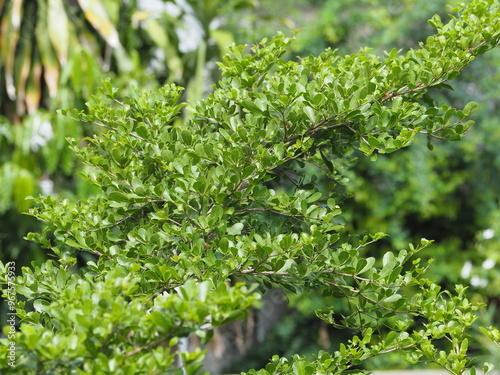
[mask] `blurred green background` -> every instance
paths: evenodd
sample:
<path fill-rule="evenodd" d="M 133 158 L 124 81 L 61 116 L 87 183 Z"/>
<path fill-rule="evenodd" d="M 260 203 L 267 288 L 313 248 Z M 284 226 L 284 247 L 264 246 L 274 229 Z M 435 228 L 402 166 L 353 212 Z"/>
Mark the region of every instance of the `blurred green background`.
<path fill-rule="evenodd" d="M 126 1 L 0 0 L 0 256 L 3 261 L 15 261 L 17 269 L 51 256 L 23 239 L 27 232 L 39 230 L 39 224 L 23 213 L 31 207 L 29 196 L 53 193 L 73 200 L 97 193 L 77 176 L 83 167 L 68 149 L 66 137 L 80 138 L 100 130 L 90 125 L 83 125 L 56 113 L 56 109 L 69 107 L 84 110 L 86 101 L 95 93 L 102 79 L 110 77 L 112 84 L 124 94 L 136 87 L 148 90 L 170 82 L 186 87 L 185 99 L 192 102 L 202 98 L 219 78 L 216 64 L 231 43 L 248 44 L 281 32 L 289 34 L 294 30 L 302 29 L 287 58 L 317 54 L 329 46 L 343 54 L 356 52 L 361 48 L 370 47 L 374 53 L 383 55 L 385 51 L 414 49 L 434 30 L 426 21 L 437 12 L 445 21 L 458 1 L 444 0 L 240 0 L 132 0 Z M 424 237 L 436 241 L 421 257 L 435 258 L 427 277 L 449 288 L 458 283 L 470 285 L 469 295 L 473 301 L 486 303 L 476 326 L 499 324 L 500 279 L 498 275 L 500 256 L 500 142 L 499 84 L 500 51 L 493 50 L 473 64 L 452 83 L 453 90 L 434 94 L 434 100 L 460 107 L 473 100 L 480 104 L 474 115 L 476 123 L 461 142 L 436 143 L 433 151 L 428 151 L 424 137 L 402 152 L 381 156 L 374 162 L 360 156 L 350 170 L 341 171 L 349 182 L 338 194 L 343 198 L 344 218 L 354 236 L 382 231 L 391 235 L 369 249 L 375 255 L 401 248 Z M 313 353 L 320 349 L 334 348 L 347 333 L 335 331 L 316 320 L 313 311 L 324 304 L 324 297 L 309 294 L 288 298 L 293 309 L 237 365 L 239 369 L 265 364 L 270 354 Z M 477 330 L 473 333 L 472 348 L 478 358 L 500 366 L 500 350 Z M 371 369 L 402 368 L 408 365 L 395 357 L 369 362 Z M 2 326 L 7 314 L 1 305 Z"/>

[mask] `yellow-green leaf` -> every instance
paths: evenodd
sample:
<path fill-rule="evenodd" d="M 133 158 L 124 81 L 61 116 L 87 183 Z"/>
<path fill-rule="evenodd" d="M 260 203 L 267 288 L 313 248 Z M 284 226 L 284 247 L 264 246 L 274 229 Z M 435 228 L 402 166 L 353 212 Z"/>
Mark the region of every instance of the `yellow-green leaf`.
<path fill-rule="evenodd" d="M 2 57 L 5 73 L 6 89 L 8 97 L 12 100 L 16 100 L 16 89 L 14 83 L 14 68 L 15 54 L 18 41 L 22 16 L 22 0 L 12 0 L 11 2 L 7 2 L 2 18 L 2 22 L 0 28 L 0 52 Z"/>
<path fill-rule="evenodd" d="M 39 2 L 38 14 L 37 31 L 36 33 L 37 45 L 40 51 L 41 59 L 43 67 L 43 73 L 50 97 L 54 97 L 57 92 L 58 88 L 60 72 L 60 66 L 54 51 L 52 45 L 49 35 L 46 31 L 48 27 L 47 25 L 48 21 L 46 16 L 47 12 L 46 8 L 47 5 L 45 0 L 40 0 Z"/>
<path fill-rule="evenodd" d="M 17 90 L 17 101 L 16 105 L 17 109 L 17 113 L 19 116 L 23 116 L 26 110 L 25 103 L 25 95 L 26 83 L 30 70 L 31 63 L 31 59 L 32 43 L 24 43 L 20 45 L 21 49 L 21 53 L 16 57 L 15 61 L 16 71 L 16 75 L 15 79 Z"/>
<path fill-rule="evenodd" d="M 61 65 L 65 64 L 68 57 L 69 36 L 68 29 L 68 20 L 62 0 L 49 0 L 48 6 L 48 10 L 46 14 L 47 18 L 47 29 L 50 40 Z"/>
<path fill-rule="evenodd" d="M 165 57 L 166 61 L 169 71 L 169 82 L 173 82 L 174 80 L 182 75 L 183 67 L 183 63 L 181 59 L 178 54 L 177 49 L 171 44 L 169 36 L 167 30 L 160 25 L 155 19 L 149 19 L 144 22 L 144 27 L 146 31 L 156 45 L 164 50 Z"/>
<path fill-rule="evenodd" d="M 234 38 L 233 33 L 223 30 L 210 30 L 210 35 L 215 41 L 218 47 L 221 52 L 221 55 L 223 55 L 229 52 L 229 51 L 228 47 L 234 43 Z"/>
<path fill-rule="evenodd" d="M 34 187 L 35 181 L 33 176 L 30 172 L 25 169 L 19 169 L 14 181 L 14 187 L 13 191 L 14 199 L 16 207 L 19 212 L 25 212 L 30 208 L 31 204 L 30 200 L 26 200 L 26 197 L 34 195 Z"/>
<path fill-rule="evenodd" d="M 316 118 L 314 111 L 311 107 L 307 106 L 303 107 L 304 112 L 313 124 L 314 122 L 315 124 Z"/>
<path fill-rule="evenodd" d="M 42 67 L 39 56 L 36 50 L 35 51 L 31 68 L 30 73 L 28 77 L 27 82 L 25 96 L 26 109 L 29 114 L 32 114 L 38 109 L 41 97 L 41 83 Z"/>
<path fill-rule="evenodd" d="M 97 0 L 77 0 L 84 13 L 85 17 L 111 47 L 116 48 L 120 46 L 119 36 L 114 25 L 110 20 L 105 7 L 101 1 Z"/>

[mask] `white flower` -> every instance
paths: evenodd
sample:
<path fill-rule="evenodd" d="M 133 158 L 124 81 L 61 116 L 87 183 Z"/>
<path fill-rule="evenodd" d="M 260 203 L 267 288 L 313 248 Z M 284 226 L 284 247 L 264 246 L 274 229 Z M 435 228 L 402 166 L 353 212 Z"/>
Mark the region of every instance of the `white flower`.
<path fill-rule="evenodd" d="M 51 123 L 47 120 L 43 121 L 40 116 L 36 116 L 33 118 L 32 129 L 32 136 L 30 140 L 30 144 L 32 151 L 37 152 L 39 148 L 45 146 L 53 137 L 53 132 Z"/>
<path fill-rule="evenodd" d="M 186 13 L 183 17 L 182 21 L 183 27 L 176 27 L 176 32 L 179 38 L 179 50 L 184 53 L 187 53 L 196 50 L 200 44 L 202 40 L 204 32 L 200 23 L 196 17 L 190 13 Z"/>
<path fill-rule="evenodd" d="M 43 195 L 49 195 L 53 193 L 54 184 L 52 180 L 48 178 L 44 178 L 40 180 L 39 184 Z"/>
<path fill-rule="evenodd" d="M 461 271 L 461 277 L 465 279 L 469 278 L 471 273 L 472 268 L 472 264 L 470 261 L 466 261 L 463 266 L 463 267 Z"/>
<path fill-rule="evenodd" d="M 470 284 L 475 287 L 486 287 L 487 285 L 487 280 L 483 278 L 481 278 L 477 275 L 473 275 L 470 280 Z"/>
<path fill-rule="evenodd" d="M 492 268 L 494 267 L 496 262 L 493 259 L 489 258 L 482 263 L 482 267 L 487 270 Z"/>
<path fill-rule="evenodd" d="M 491 229 L 488 229 L 484 230 L 482 235 L 484 239 L 489 239 L 493 238 L 494 234 L 495 234 L 493 229 L 489 228 Z"/>
<path fill-rule="evenodd" d="M 165 3 L 159 0 L 144 0 L 139 2 L 139 7 L 142 11 L 149 12 L 153 14 L 162 12 L 163 11 L 175 18 L 182 16 L 182 27 L 174 27 L 179 39 L 179 50 L 183 53 L 187 53 L 196 50 L 202 41 L 204 33 L 203 28 L 196 16 L 194 11 L 190 4 L 185 0 L 178 0 L 171 2 Z"/>

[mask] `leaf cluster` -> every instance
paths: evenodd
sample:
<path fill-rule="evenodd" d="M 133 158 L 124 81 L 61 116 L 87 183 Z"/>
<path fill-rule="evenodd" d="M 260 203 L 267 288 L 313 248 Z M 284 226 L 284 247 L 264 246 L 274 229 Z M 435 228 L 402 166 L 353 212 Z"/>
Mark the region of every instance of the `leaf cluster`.
<path fill-rule="evenodd" d="M 477 306 L 469 302 L 461 285 L 452 294 L 422 277 L 426 269 L 414 255 L 431 243 L 427 240 L 395 252 L 387 252 L 378 259 L 362 255 L 365 248 L 385 235 L 381 233 L 351 239 L 341 219 L 341 201 L 335 192 L 340 169 L 348 167 L 354 149 L 372 156 L 396 151 L 408 146 L 419 133 L 429 138 L 459 139 L 470 125 L 471 103 L 460 109 L 435 103 L 426 93 L 435 88 L 441 88 L 475 58 L 498 45 L 500 10 L 495 1 L 477 0 L 462 8 L 460 15 L 445 25 L 433 17 L 437 34 L 403 56 L 392 50 L 384 60 L 363 51 L 342 58 L 329 49 L 317 57 L 309 56 L 295 62 L 280 59 L 293 39 L 280 35 L 252 47 L 250 53 L 235 45 L 220 65 L 223 78 L 207 99 L 188 105 L 193 117 L 181 121 L 181 88 L 169 84 L 156 93 L 137 93 L 124 97 L 107 82 L 85 111 L 62 111 L 75 119 L 101 127 L 103 132 L 80 141 L 70 140 L 71 148 L 89 168 L 83 177 L 100 189 L 101 195 L 74 203 L 53 196 L 39 198 L 39 206 L 30 213 L 46 224 L 44 232 L 27 236 L 53 252 L 55 260 L 25 269 L 17 279 L 18 308 L 21 325 L 17 338 L 19 358 L 16 373 L 52 373 L 57 370 L 69 373 L 199 373 L 204 352 L 180 350 L 178 341 L 192 334 L 209 341 L 214 328 L 243 317 L 251 307 L 258 307 L 260 292 L 276 286 L 294 292 L 318 290 L 348 304 L 350 313 L 339 316 L 334 307 L 316 312 L 318 317 L 332 326 L 351 329 L 358 334 L 333 353 L 320 352 L 314 361 L 306 361 L 298 355 L 290 359 L 274 357 L 265 369 L 248 373 L 342 374 L 353 370 L 368 358 L 398 351 L 410 362 L 433 363 L 456 375 L 469 366 L 467 328 L 475 321 Z M 326 175 L 330 180 L 329 189 L 321 189 L 313 183 Z M 308 165 L 315 172 L 306 176 L 303 165 Z M 4 358 L 1 367 L 12 372 Z M 86 259 L 82 267 L 75 266 L 80 258 Z"/>

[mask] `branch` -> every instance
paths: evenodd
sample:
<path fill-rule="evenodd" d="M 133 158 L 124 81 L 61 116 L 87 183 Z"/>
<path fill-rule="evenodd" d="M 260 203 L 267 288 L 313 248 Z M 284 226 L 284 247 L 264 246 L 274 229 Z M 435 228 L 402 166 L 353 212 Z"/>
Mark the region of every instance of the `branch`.
<path fill-rule="evenodd" d="M 164 342 L 169 338 L 168 336 L 164 336 L 158 340 L 145 346 L 140 347 L 136 347 L 132 350 L 125 354 L 125 358 L 131 357 L 132 356 L 138 353 L 143 350 L 149 350 L 156 347 L 160 345 Z"/>

